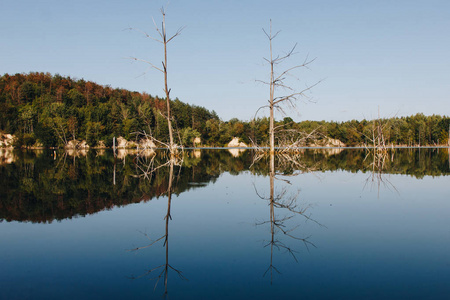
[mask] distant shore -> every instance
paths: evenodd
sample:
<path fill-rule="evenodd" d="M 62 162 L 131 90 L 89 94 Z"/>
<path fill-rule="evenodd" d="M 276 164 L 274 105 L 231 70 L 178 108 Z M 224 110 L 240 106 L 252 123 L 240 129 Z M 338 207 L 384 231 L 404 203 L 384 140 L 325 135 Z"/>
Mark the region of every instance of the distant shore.
<path fill-rule="evenodd" d="M 374 149 L 378 148 L 391 149 L 410 149 L 443 148 L 450 148 L 450 145 L 439 145 L 411 146 L 397 145 L 395 146 L 378 147 L 374 146 L 311 146 L 293 147 L 290 149 Z M 113 150 L 113 147 L 91 147 L 76 149 L 70 149 L 59 147 L 25 147 L 17 148 L 10 146 L 12 147 L 0 147 L 0 150 L 56 150 L 77 151 L 100 150 Z M 203 147 L 184 147 L 179 149 L 188 150 L 226 150 L 231 149 L 250 150 L 254 150 L 258 149 L 267 150 L 270 148 L 268 147 L 233 147 L 205 146 Z M 166 150 L 166 148 L 155 147 L 157 148 L 116 148 L 116 150 Z M 287 149 L 287 147 L 275 147 L 276 150 L 281 149 Z"/>

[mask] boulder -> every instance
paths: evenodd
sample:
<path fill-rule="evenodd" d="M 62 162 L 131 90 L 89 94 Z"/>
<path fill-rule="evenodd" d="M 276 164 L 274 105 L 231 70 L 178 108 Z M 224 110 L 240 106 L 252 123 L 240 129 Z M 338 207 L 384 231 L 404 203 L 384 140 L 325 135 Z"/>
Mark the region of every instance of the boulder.
<path fill-rule="evenodd" d="M 228 150 L 233 157 L 239 157 L 241 154 L 242 153 L 246 151 L 246 149 L 228 149 Z"/>
<path fill-rule="evenodd" d="M 195 137 L 193 141 L 194 146 L 202 144 L 201 143 L 201 138 L 199 137 Z"/>
<path fill-rule="evenodd" d="M 127 146 L 128 143 L 126 139 L 120 136 L 120 137 L 117 138 L 117 143 L 116 147 L 120 149 L 124 149 L 128 147 Z"/>
<path fill-rule="evenodd" d="M 0 147 L 3 148 L 8 148 L 12 147 L 13 142 L 15 137 L 14 136 L 10 134 L 6 134 L 0 133 Z"/>
<path fill-rule="evenodd" d="M 230 147 L 234 147 L 232 148 L 239 147 L 248 147 L 245 143 L 241 142 L 239 142 L 239 138 L 235 137 L 228 143 L 228 145 L 226 146 Z"/>
<path fill-rule="evenodd" d="M 138 144 L 137 143 L 133 141 L 129 141 L 128 143 L 127 141 L 126 148 L 131 149 L 129 148 L 133 148 L 134 149 L 138 147 Z"/>
<path fill-rule="evenodd" d="M 78 141 L 76 140 L 70 140 L 65 146 L 66 149 L 77 149 Z"/>
<path fill-rule="evenodd" d="M 0 149 L 0 165 L 9 164 L 13 163 L 16 159 L 16 158 L 14 154 L 13 149 Z"/>
<path fill-rule="evenodd" d="M 320 140 L 316 140 L 308 144 L 308 146 L 313 147 L 346 147 L 346 145 L 341 141 L 337 139 L 327 138 L 329 137 Z"/>
<path fill-rule="evenodd" d="M 90 147 L 84 139 L 83 141 L 82 141 L 77 145 L 78 149 L 89 149 Z"/>
<path fill-rule="evenodd" d="M 139 148 L 146 149 L 151 149 L 156 148 L 156 146 L 154 142 L 150 139 L 147 138 L 145 139 L 140 140 L 139 144 Z"/>
<path fill-rule="evenodd" d="M 81 141 L 81 142 L 77 140 L 71 140 L 65 145 L 65 149 L 69 150 L 86 149 L 84 150 L 89 149 L 90 146 L 89 146 L 85 140 Z"/>
<path fill-rule="evenodd" d="M 104 141 L 98 141 L 97 144 L 96 148 L 102 148 L 100 149 L 106 148 Z"/>
<path fill-rule="evenodd" d="M 327 145 L 325 146 L 330 147 L 345 147 L 345 144 L 341 141 L 337 139 L 328 138 Z"/>
<path fill-rule="evenodd" d="M 201 158 L 201 150 L 197 149 L 193 151 L 193 156 L 196 158 Z"/>

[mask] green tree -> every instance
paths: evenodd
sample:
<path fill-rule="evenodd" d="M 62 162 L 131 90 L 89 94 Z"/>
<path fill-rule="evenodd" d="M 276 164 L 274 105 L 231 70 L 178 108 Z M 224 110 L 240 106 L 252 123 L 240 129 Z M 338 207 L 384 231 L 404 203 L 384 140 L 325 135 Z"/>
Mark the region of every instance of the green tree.
<path fill-rule="evenodd" d="M 190 128 L 192 127 L 187 127 L 182 130 L 182 132 L 181 136 L 183 145 L 185 145 L 189 147 L 194 145 L 193 143 L 195 138 L 201 136 L 199 132 L 197 130 Z"/>

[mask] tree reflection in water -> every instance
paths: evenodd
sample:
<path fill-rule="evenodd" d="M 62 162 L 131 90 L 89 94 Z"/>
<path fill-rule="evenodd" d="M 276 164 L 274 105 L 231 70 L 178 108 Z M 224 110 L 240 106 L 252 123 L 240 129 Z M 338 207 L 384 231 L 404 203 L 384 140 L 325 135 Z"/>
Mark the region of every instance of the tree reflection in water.
<path fill-rule="evenodd" d="M 150 280 L 156 280 L 155 287 L 156 288 L 160 280 L 163 278 L 164 282 L 164 296 L 167 297 L 168 293 L 168 276 L 169 270 L 175 271 L 180 278 L 187 281 L 187 278 L 183 276 L 181 271 L 169 264 L 169 223 L 172 219 L 171 212 L 171 202 L 173 189 L 174 175 L 174 167 L 179 166 L 181 170 L 182 158 L 171 156 L 167 162 L 159 166 L 154 165 L 154 156 L 149 160 L 145 159 L 145 160 L 136 159 L 137 168 L 143 173 L 141 175 L 150 180 L 152 173 L 157 169 L 163 167 L 169 167 L 167 196 L 167 210 L 164 218 L 165 222 L 165 234 L 154 241 L 145 233 L 143 233 L 146 238 L 150 240 L 150 244 L 132 249 L 129 251 L 136 251 L 153 246 L 160 241 L 163 241 L 163 246 L 165 249 L 165 263 L 154 268 L 150 269 L 143 274 L 137 277 L 133 276 L 129 278 L 135 279 L 153 275 Z"/>
<path fill-rule="evenodd" d="M 368 148 L 364 161 L 366 160 L 371 162 L 369 166 L 369 174 L 365 182 L 364 188 L 370 184 L 372 188 L 376 185 L 377 191 L 377 196 L 379 197 L 381 187 L 394 190 L 398 193 L 397 188 L 393 185 L 385 174 L 390 168 L 390 163 L 394 161 L 394 151 L 389 152 L 389 151 L 386 147 L 380 148 L 375 147 L 373 148 Z M 371 161 L 370 156 L 372 156 L 372 161 Z"/>
<path fill-rule="evenodd" d="M 139 154 L 140 165 L 135 164 L 138 154 L 132 152 L 118 161 L 110 151 L 90 149 L 87 153 L 81 152 L 72 153 L 61 151 L 0 151 L 0 177 L 3 181 L 0 187 L 0 220 L 39 223 L 47 223 L 94 214 L 104 210 L 152 200 L 167 192 L 169 169 L 167 156 L 161 150 L 151 155 Z M 340 171 L 356 173 L 362 172 L 368 175 L 367 185 L 383 187 L 384 183 L 376 180 L 381 177 L 384 181 L 391 174 L 403 174 L 421 179 L 425 176 L 450 176 L 450 167 L 449 152 L 447 148 L 424 149 L 388 149 L 386 160 L 374 160 L 371 153 L 366 159 L 367 149 L 299 149 L 299 152 L 285 160 L 277 159 L 276 175 L 282 170 L 284 180 L 299 173 L 314 170 L 318 173 Z M 247 171 L 258 176 L 268 176 L 270 159 L 268 155 L 255 162 L 250 151 L 241 152 L 239 157 L 234 157 L 226 150 L 202 150 L 200 158 L 197 152 L 186 151 L 177 179 L 173 184 L 172 191 L 177 195 L 215 182 L 222 173 L 238 174 Z"/>
<path fill-rule="evenodd" d="M 274 270 L 278 274 L 282 273 L 274 266 L 274 250 L 283 250 L 290 254 L 297 263 L 298 261 L 296 255 L 297 251 L 286 242 L 283 237 L 287 237 L 294 240 L 301 241 L 308 251 L 310 246 L 316 248 L 315 244 L 309 240 L 310 236 L 302 237 L 295 235 L 295 230 L 301 226 L 296 218 L 300 216 L 307 221 L 310 221 L 322 226 L 322 225 L 312 218 L 309 212 L 311 205 L 299 206 L 298 202 L 300 191 L 290 195 L 288 193 L 288 185 L 292 185 L 289 181 L 276 176 L 288 175 L 289 176 L 297 175 L 303 170 L 299 170 L 301 163 L 298 157 L 294 154 L 283 153 L 276 155 L 272 153 L 270 155 L 270 169 L 269 173 L 270 185 L 270 190 L 268 198 L 261 195 L 255 186 L 255 191 L 258 197 L 269 202 L 270 213 L 269 220 L 255 223 L 258 226 L 270 224 L 270 240 L 265 242 L 264 247 L 270 247 L 270 261 L 269 266 L 263 276 L 270 274 L 270 283 L 273 283 Z M 279 180 L 286 185 L 276 193 L 275 180 Z M 255 160 L 259 160 L 263 158 L 264 154 L 260 153 L 255 156 Z M 275 158 L 278 163 L 278 168 L 275 167 Z M 283 233 L 281 238 L 276 233 Z M 277 209 L 280 213 L 275 213 Z M 287 223 L 295 223 L 292 225 Z"/>

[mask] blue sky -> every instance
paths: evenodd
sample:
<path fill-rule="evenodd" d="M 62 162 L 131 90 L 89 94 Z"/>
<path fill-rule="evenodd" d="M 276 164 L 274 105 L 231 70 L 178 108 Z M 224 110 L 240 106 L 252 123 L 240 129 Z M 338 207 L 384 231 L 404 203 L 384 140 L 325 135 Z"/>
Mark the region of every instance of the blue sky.
<path fill-rule="evenodd" d="M 161 45 L 145 37 L 137 31 L 123 30 L 132 26 L 155 36 L 152 16 L 158 24 L 161 20 L 160 7 L 165 5 L 168 33 L 174 33 L 180 26 L 186 26 L 182 34 L 169 44 L 169 85 L 172 89 L 171 96 L 188 103 L 202 106 L 216 111 L 224 121 L 234 117 L 249 121 L 260 106 L 265 105 L 268 98 L 268 87 L 256 81 L 268 79 L 269 66 L 262 59 L 269 55 L 268 41 L 262 31 L 272 18 L 274 31 L 282 30 L 274 42 L 274 53 L 283 54 L 298 42 L 296 54 L 277 70 L 302 63 L 306 57 L 317 59 L 309 67 L 296 73 L 289 85 L 299 90 L 321 81 L 309 94 L 311 98 L 297 103 L 296 109 L 286 109 L 287 114 L 296 120 L 346 120 L 378 117 L 378 107 L 382 117 L 402 116 L 416 113 L 450 115 L 450 1 L 427 0 L 423 1 L 346 0 L 290 1 L 286 0 L 270 1 L 204 1 L 196 0 L 146 1 L 82 0 L 76 1 L 2 0 L 0 4 L 0 74 L 27 73 L 31 71 L 48 72 L 93 81 L 98 83 L 163 96 L 163 79 L 161 74 L 144 64 L 127 59 L 131 55 L 160 65 L 163 53 Z"/>

